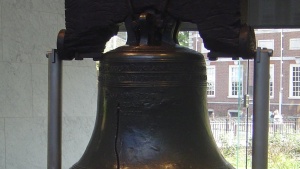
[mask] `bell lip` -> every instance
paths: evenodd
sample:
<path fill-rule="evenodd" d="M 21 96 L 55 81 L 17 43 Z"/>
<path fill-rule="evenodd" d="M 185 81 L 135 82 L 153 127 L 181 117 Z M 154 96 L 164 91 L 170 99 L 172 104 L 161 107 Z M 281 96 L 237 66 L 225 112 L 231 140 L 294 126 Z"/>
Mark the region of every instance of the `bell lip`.
<path fill-rule="evenodd" d="M 88 168 L 79 166 L 78 163 L 78 162 L 74 164 L 70 169 L 90 169 Z"/>

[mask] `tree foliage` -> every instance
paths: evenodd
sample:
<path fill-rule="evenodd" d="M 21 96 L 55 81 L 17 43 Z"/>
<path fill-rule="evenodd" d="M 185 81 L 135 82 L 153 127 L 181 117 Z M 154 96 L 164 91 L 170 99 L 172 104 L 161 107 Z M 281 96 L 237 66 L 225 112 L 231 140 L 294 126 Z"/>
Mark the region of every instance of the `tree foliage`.
<path fill-rule="evenodd" d="M 178 40 L 180 45 L 186 47 L 190 46 L 189 45 L 189 32 L 187 31 L 180 31 L 178 35 Z"/>

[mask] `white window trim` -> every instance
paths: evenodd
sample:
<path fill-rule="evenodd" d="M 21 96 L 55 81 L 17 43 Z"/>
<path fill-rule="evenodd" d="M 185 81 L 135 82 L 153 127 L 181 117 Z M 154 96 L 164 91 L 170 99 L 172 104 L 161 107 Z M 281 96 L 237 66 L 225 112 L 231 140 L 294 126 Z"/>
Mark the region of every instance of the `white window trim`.
<path fill-rule="evenodd" d="M 270 98 L 273 99 L 274 97 L 274 89 L 275 89 L 274 85 L 275 87 L 274 80 L 275 82 L 274 77 L 274 72 L 275 68 L 274 70 L 274 64 L 270 64 L 270 83 L 272 80 L 273 86 L 272 87 L 272 91 L 273 91 L 271 95 L 270 93 Z M 269 87 L 271 88 L 271 86 Z M 269 90 L 271 91 L 271 89 Z"/>
<path fill-rule="evenodd" d="M 287 98 L 292 99 L 300 99 L 300 96 L 293 96 L 293 84 L 292 86 L 293 80 L 292 81 L 293 77 L 293 67 L 300 67 L 300 64 L 290 64 L 290 70 L 289 74 L 290 72 L 289 81 L 289 97 Z"/>
<path fill-rule="evenodd" d="M 274 39 L 267 39 L 263 40 L 258 40 L 257 42 L 257 46 L 263 48 L 273 49 L 274 51 Z M 262 42 L 271 42 L 272 43 L 272 47 L 262 46 L 260 43 Z"/>
<path fill-rule="evenodd" d="M 240 67 L 241 68 L 241 72 L 237 72 L 242 74 L 237 76 L 241 78 L 241 82 L 242 90 L 240 93 L 241 94 L 240 97 L 242 97 L 243 89 L 243 65 L 229 65 L 229 78 L 228 83 L 229 81 L 228 88 L 228 98 L 239 98 L 239 95 L 232 95 L 232 84 L 231 86 L 232 80 L 232 71 L 231 73 L 232 68 L 236 67 Z"/>
<path fill-rule="evenodd" d="M 208 113 L 209 111 L 214 112 L 214 109 L 208 109 Z"/>
<path fill-rule="evenodd" d="M 289 50 L 300 50 L 300 42 L 300 38 L 293 38 L 289 39 Z M 294 43 L 299 43 L 299 45 L 296 47 L 294 47 L 291 45 L 294 40 Z"/>
<path fill-rule="evenodd" d="M 207 93 L 207 97 L 212 97 L 210 98 L 215 97 L 216 92 L 215 88 L 216 90 L 216 66 L 214 65 L 208 65 L 205 67 L 209 68 L 213 68 L 214 72 L 213 80 L 212 80 L 214 84 L 213 88 L 214 94 L 212 95 L 208 95 Z M 208 78 L 207 81 L 208 83 Z"/>

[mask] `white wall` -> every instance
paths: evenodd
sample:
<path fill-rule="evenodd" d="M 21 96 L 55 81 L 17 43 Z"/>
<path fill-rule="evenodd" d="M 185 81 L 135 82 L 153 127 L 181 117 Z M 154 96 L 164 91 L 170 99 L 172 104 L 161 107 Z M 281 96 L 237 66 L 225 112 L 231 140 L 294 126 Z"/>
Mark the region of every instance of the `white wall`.
<path fill-rule="evenodd" d="M 47 86 L 48 76 L 47 60 L 45 56 L 46 51 L 56 47 L 56 37 L 59 30 L 65 27 L 64 22 L 64 0 L 0 0 L 0 169 L 47 169 L 47 100 L 48 95 Z M 82 61 L 64 61 L 63 88 L 63 169 L 67 169 L 77 161 L 81 156 L 87 145 L 93 129 L 95 118 L 97 93 L 96 74 L 95 63 L 91 60 L 86 60 Z"/>

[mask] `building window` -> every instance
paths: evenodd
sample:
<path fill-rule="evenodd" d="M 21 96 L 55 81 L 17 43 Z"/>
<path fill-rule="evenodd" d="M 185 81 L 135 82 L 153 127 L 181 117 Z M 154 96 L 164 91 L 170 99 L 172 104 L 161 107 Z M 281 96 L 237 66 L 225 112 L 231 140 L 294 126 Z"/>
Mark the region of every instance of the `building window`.
<path fill-rule="evenodd" d="M 209 65 L 211 66 L 207 66 L 207 96 L 213 96 L 211 97 L 215 96 L 215 65 Z"/>
<path fill-rule="evenodd" d="M 270 97 L 273 98 L 274 96 L 274 64 L 271 64 L 270 67 L 270 92 L 269 90 L 270 94 Z"/>
<path fill-rule="evenodd" d="M 294 39 L 290 39 L 289 45 L 289 49 L 292 50 L 300 50 L 300 38 L 292 38 Z"/>
<path fill-rule="evenodd" d="M 243 88 L 242 90 L 243 82 L 243 69 L 242 65 L 230 65 L 229 68 L 229 97 L 233 97 L 236 98 L 243 93 Z"/>
<path fill-rule="evenodd" d="M 289 96 L 295 98 L 300 98 L 300 64 L 291 64 L 290 67 L 290 85 Z"/>
<path fill-rule="evenodd" d="M 206 49 L 203 42 L 202 44 L 201 42 L 201 53 L 209 53 L 211 51 L 207 49 Z"/>
<path fill-rule="evenodd" d="M 234 117 L 238 117 L 239 115 L 239 111 L 237 110 L 228 110 L 227 117 L 227 118 Z"/>
<path fill-rule="evenodd" d="M 208 109 L 208 113 L 210 121 L 214 121 L 215 120 L 215 116 L 214 111 L 213 109 Z"/>
<path fill-rule="evenodd" d="M 258 45 L 256 46 L 263 48 L 271 49 L 274 50 L 274 40 L 272 39 L 270 40 L 258 40 Z"/>
<path fill-rule="evenodd" d="M 213 109 L 208 109 L 208 115 L 211 116 L 213 115 L 214 111 Z"/>

